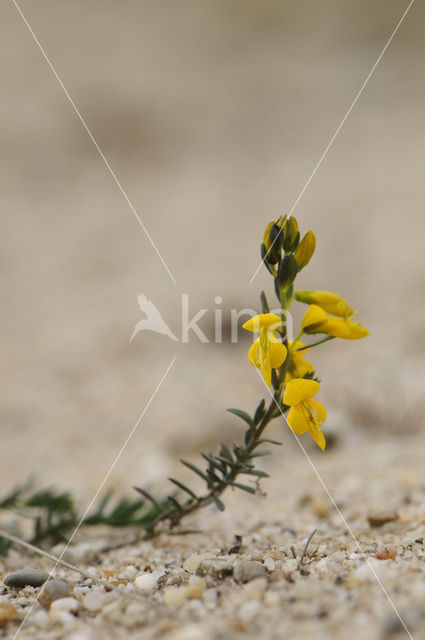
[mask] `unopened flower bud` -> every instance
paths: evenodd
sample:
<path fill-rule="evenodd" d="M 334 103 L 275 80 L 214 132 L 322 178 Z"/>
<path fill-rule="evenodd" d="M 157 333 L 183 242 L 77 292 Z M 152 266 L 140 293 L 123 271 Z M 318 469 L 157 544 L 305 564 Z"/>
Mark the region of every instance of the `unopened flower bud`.
<path fill-rule="evenodd" d="M 309 262 L 314 253 L 316 245 L 316 239 L 314 234 L 310 229 L 304 236 L 294 253 L 294 257 L 298 268 L 298 272 L 302 270 Z"/>

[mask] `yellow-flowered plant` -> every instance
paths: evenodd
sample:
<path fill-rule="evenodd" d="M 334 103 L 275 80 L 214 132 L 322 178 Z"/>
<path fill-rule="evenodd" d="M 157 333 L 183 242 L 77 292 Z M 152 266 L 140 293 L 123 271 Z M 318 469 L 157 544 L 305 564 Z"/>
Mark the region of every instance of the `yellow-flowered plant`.
<path fill-rule="evenodd" d="M 248 358 L 252 365 L 261 370 L 266 385 L 274 388 L 273 400 L 276 410 L 270 419 L 276 416 L 278 411 L 284 415 L 288 411 L 287 420 L 292 430 L 298 434 L 309 433 L 323 451 L 326 444 L 322 426 L 326 418 L 326 409 L 318 402 L 310 398 L 320 390 L 320 385 L 315 376 L 314 365 L 303 357 L 311 348 L 334 338 L 354 340 L 366 337 L 369 333 L 367 329 L 353 320 L 354 310 L 340 295 L 332 292 L 301 289 L 294 292 L 294 282 L 299 272 L 310 262 L 316 247 L 314 232 L 308 231 L 301 240 L 297 221 L 293 218 L 283 217 L 268 224 L 265 231 L 261 251 L 263 262 L 274 278 L 275 290 L 280 306 L 280 317 L 270 311 L 265 292 L 261 293 L 262 313 L 246 322 L 242 327 L 250 331 L 259 331 L 260 335 L 250 348 Z M 300 330 L 295 340 L 289 340 L 287 333 L 287 319 L 291 303 L 295 300 L 309 305 L 301 323 Z M 325 338 L 310 344 L 301 343 L 301 336 L 324 333 Z"/>
<path fill-rule="evenodd" d="M 213 502 L 221 510 L 225 509 L 220 497 L 228 487 L 241 489 L 250 493 L 257 493 L 257 482 L 268 474 L 255 468 L 256 457 L 269 453 L 259 448 L 264 443 L 282 444 L 263 437 L 264 431 L 271 420 L 285 415 L 290 428 L 296 435 L 309 434 L 322 451 L 327 444 L 322 429 L 326 419 L 326 408 L 314 398 L 321 388 L 314 367 L 305 355 L 318 345 L 337 338 L 352 340 L 367 337 L 368 331 L 353 319 L 354 309 L 339 295 L 328 291 L 294 290 L 294 283 L 299 272 L 308 265 L 315 251 L 316 241 L 314 233 L 309 229 L 301 239 L 297 219 L 285 216 L 267 224 L 261 247 L 262 261 L 273 277 L 275 292 L 279 303 L 277 310 L 271 312 L 265 292 L 261 292 L 261 313 L 244 323 L 243 328 L 256 335 L 248 353 L 249 361 L 262 377 L 271 397 L 268 403 L 263 398 L 252 415 L 240 409 L 228 409 L 247 424 L 243 444 L 226 445 L 222 442 L 217 453 L 200 454 L 208 464 L 204 470 L 188 461 L 181 462 L 197 474 L 206 484 L 206 491 L 200 495 L 177 479 L 169 479 L 180 491 L 183 498 L 173 493 L 164 501 L 154 500 L 146 490 L 138 489 L 143 496 L 152 502 L 151 511 L 145 516 L 144 525 L 150 534 L 156 533 L 159 522 L 168 521 L 173 527 L 184 516 Z M 293 301 L 308 305 L 296 337 L 288 335 L 288 319 Z M 256 481 L 254 486 L 238 481 L 244 475 Z M 318 340 L 308 338 L 316 334 L 322 334 Z"/>

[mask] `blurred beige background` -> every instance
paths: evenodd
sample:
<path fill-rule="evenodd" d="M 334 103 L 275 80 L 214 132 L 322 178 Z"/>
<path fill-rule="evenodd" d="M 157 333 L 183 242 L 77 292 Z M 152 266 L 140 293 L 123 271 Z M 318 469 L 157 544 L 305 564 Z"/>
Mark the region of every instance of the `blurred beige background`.
<path fill-rule="evenodd" d="M 1 231 L 0 281 L 2 306 L 1 371 L 2 492 L 34 471 L 40 482 L 71 488 L 88 497 L 99 484 L 172 359 L 177 359 L 111 476 L 110 484 L 125 488 L 135 483 L 161 487 L 163 477 L 175 472 L 175 460 L 239 435 L 237 419 L 225 414 L 226 406 L 253 409 L 265 389 L 246 359 L 247 337 L 239 344 L 180 344 L 147 332 L 127 343 L 140 314 L 135 296 L 141 291 L 154 301 L 174 331 L 179 332 L 180 293 L 190 293 L 191 310 L 211 309 L 199 325 L 211 336 L 215 296 L 222 296 L 225 318 L 230 308 L 259 307 L 258 294 L 264 286 L 272 298 L 272 282 L 263 269 L 250 286 L 249 281 L 259 263 L 259 243 L 266 223 L 291 208 L 406 7 L 400 0 L 348 1 L 136 1 L 24 0 L 19 5 L 177 281 L 173 284 L 12 3 L 1 3 L 0 69 L 2 87 L 0 137 Z M 348 448 L 371 437 L 402 439 L 404 432 L 423 432 L 424 318 L 423 204 L 424 200 L 425 92 L 423 77 L 425 7 L 416 2 L 294 212 L 303 230 L 314 229 L 318 242 L 317 255 L 298 283 L 305 288 L 329 289 L 346 296 L 372 334 L 366 342 L 331 342 L 312 356 L 322 381 L 321 398 L 329 409 L 329 430 L 339 435 L 338 446 Z M 274 433 L 284 440 L 284 459 L 299 450 L 287 428 L 277 425 Z"/>

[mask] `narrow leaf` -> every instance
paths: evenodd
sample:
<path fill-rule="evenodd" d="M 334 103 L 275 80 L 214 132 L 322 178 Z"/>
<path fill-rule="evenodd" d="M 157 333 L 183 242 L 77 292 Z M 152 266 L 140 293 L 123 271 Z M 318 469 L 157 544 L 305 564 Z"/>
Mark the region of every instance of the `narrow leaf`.
<path fill-rule="evenodd" d="M 173 478 L 169 477 L 168 479 L 179 488 L 183 491 L 187 493 L 193 498 L 196 500 L 197 498 L 196 494 L 188 487 L 179 481 Z"/>
<path fill-rule="evenodd" d="M 250 427 L 254 427 L 254 423 L 251 417 L 244 411 L 239 409 L 233 408 L 228 408 L 227 411 L 239 417 L 247 423 Z"/>
<path fill-rule="evenodd" d="M 213 499 L 217 507 L 220 511 L 224 511 L 225 510 L 225 506 L 221 500 L 216 496 L 213 496 Z"/>
<path fill-rule="evenodd" d="M 195 465 L 190 462 L 184 460 L 180 460 L 181 463 L 190 469 L 202 478 L 203 480 L 207 482 L 209 481 L 207 475 L 202 471 Z"/>
<path fill-rule="evenodd" d="M 254 417 L 254 424 L 257 425 L 263 417 L 265 412 L 265 401 L 266 400 L 262 399 L 255 412 Z"/>
<path fill-rule="evenodd" d="M 249 470 L 245 470 L 241 471 L 242 474 L 251 475 L 264 478 L 271 477 L 265 472 L 260 470 L 254 469 L 247 469 Z"/>
<path fill-rule="evenodd" d="M 238 483 L 234 483 L 231 485 L 249 493 L 254 494 L 256 493 L 256 489 L 250 486 L 245 485 Z"/>
<path fill-rule="evenodd" d="M 220 446 L 220 453 L 222 457 L 227 458 L 227 459 L 231 464 L 233 461 L 233 457 L 231 452 L 229 448 L 226 444 L 222 442 Z"/>

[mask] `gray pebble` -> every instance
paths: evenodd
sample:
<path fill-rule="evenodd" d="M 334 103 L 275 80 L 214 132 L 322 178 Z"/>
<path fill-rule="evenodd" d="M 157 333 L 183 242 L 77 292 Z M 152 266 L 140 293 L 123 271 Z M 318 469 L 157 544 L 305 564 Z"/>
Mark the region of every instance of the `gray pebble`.
<path fill-rule="evenodd" d="M 244 560 L 240 560 L 235 563 L 233 570 L 233 576 L 236 582 L 247 582 L 252 579 L 261 576 L 267 575 L 267 570 L 265 566 L 259 562 L 255 561 Z"/>
<path fill-rule="evenodd" d="M 223 579 L 226 575 L 231 575 L 233 569 L 231 564 L 224 558 L 214 557 L 202 559 L 196 571 L 197 574 L 202 576 L 209 575 L 213 576 L 219 579 Z"/>
<path fill-rule="evenodd" d="M 61 580 L 50 579 L 45 586 L 42 592 L 39 597 L 40 604 L 47 609 L 50 608 L 51 603 L 56 600 L 66 598 L 71 595 L 71 589 L 69 585 L 65 581 Z"/>
<path fill-rule="evenodd" d="M 50 575 L 40 570 L 32 569 L 24 569 L 12 573 L 7 576 L 4 580 L 4 584 L 10 587 L 21 588 L 28 586 L 36 587 L 41 586 L 48 578 Z"/>

